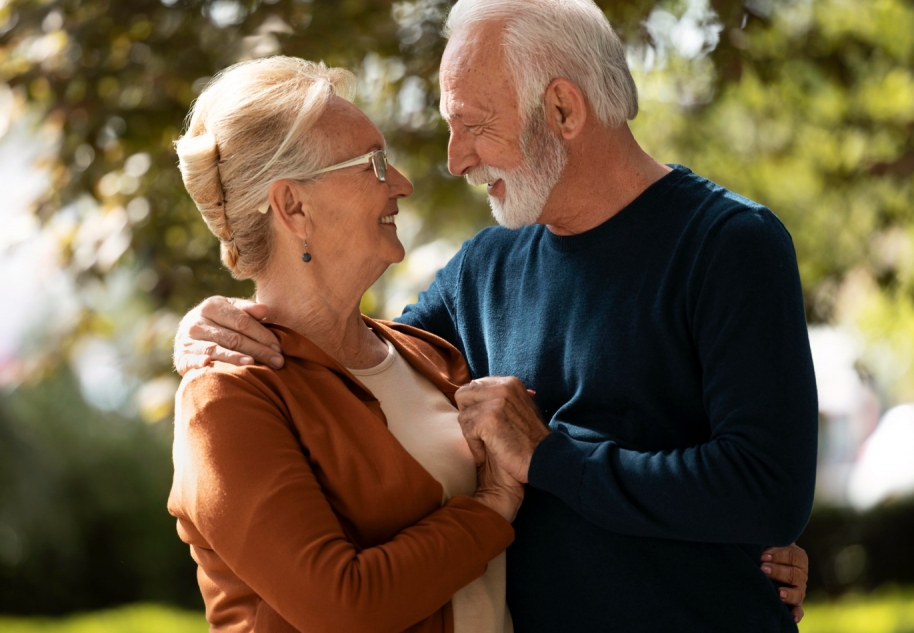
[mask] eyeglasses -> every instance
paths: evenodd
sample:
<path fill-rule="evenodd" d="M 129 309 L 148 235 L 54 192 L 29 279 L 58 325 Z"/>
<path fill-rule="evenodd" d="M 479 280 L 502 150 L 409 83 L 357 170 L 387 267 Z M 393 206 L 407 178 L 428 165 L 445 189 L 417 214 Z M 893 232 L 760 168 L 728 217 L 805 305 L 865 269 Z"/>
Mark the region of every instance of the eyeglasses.
<path fill-rule="evenodd" d="M 367 164 L 370 163 L 379 182 L 386 182 L 386 177 L 388 162 L 385 150 L 378 149 L 356 158 L 321 169 L 313 173 L 316 175 L 348 167 Z M 267 213 L 270 208 L 270 203 L 268 202 L 259 207 L 258 211 L 263 214 Z"/>
<path fill-rule="evenodd" d="M 386 175 L 388 163 L 385 149 L 378 149 L 356 158 L 334 165 L 319 170 L 314 174 L 320 174 L 343 168 L 370 163 L 374 170 L 375 175 L 380 182 L 386 182 Z"/>

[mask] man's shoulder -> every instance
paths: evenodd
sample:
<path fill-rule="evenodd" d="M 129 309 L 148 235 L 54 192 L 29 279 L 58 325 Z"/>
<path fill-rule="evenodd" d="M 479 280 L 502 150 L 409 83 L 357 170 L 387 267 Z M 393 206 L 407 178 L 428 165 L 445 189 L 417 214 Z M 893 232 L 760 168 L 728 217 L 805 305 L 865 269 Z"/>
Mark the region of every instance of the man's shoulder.
<path fill-rule="evenodd" d="M 705 177 L 690 172 L 681 180 L 672 204 L 691 210 L 693 228 L 703 233 L 713 233 L 739 231 L 753 231 L 770 232 L 787 234 L 786 228 L 773 211 L 764 205 L 729 189 Z"/>

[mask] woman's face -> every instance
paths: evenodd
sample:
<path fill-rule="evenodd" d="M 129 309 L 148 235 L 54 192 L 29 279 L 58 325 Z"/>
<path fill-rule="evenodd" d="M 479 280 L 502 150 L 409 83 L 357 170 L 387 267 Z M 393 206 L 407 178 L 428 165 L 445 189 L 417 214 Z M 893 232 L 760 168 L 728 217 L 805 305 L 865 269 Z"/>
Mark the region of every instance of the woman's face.
<path fill-rule="evenodd" d="M 310 210 L 310 228 L 307 240 L 314 262 L 334 262 L 347 271 L 372 276 L 371 284 L 391 263 L 401 262 L 406 252 L 398 238 L 395 217 L 398 212 L 398 199 L 411 195 L 413 186 L 393 165 L 388 165 L 385 182 L 379 181 L 371 164 L 367 161 L 363 164 L 334 170 L 320 175 L 317 180 L 306 185 L 304 196 Z M 328 166 L 344 162 L 385 147 L 384 139 L 377 127 L 354 105 L 338 97 L 332 97 L 317 126 L 324 137 L 328 150 Z"/>

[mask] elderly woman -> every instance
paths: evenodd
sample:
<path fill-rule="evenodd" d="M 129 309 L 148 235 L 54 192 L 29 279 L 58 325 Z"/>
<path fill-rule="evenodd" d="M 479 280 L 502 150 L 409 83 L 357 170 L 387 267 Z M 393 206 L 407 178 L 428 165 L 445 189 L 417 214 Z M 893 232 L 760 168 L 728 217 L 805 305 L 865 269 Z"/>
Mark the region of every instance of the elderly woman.
<path fill-rule="evenodd" d="M 216 363 L 185 375 L 177 399 L 174 452 L 175 474 L 168 507 L 199 566 L 198 577 L 212 630 L 272 632 L 297 631 L 503 631 L 511 627 L 504 600 L 504 551 L 514 536 L 510 523 L 522 499 L 523 487 L 491 463 L 478 470 L 457 421 L 454 392 L 470 378 L 461 354 L 437 337 L 410 327 L 374 321 L 359 314 L 360 297 L 390 265 L 405 257 L 395 226 L 398 199 L 412 194 L 410 181 L 387 163 L 384 140 L 378 129 L 348 100 L 356 82 L 350 73 L 294 58 L 276 57 L 235 65 L 219 75 L 193 104 L 186 135 L 176 143 L 184 183 L 207 224 L 220 241 L 223 261 L 236 278 L 255 280 L 259 300 L 269 305 L 272 331 L 280 338 L 287 360 L 284 369 Z"/>

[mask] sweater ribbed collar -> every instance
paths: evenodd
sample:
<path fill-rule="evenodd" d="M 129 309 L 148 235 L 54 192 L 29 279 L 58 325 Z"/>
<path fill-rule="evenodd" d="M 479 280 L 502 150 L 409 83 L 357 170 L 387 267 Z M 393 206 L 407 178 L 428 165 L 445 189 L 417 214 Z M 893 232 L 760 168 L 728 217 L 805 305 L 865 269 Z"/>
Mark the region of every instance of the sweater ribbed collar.
<path fill-rule="evenodd" d="M 551 233 L 545 226 L 535 227 L 543 232 L 545 244 L 560 252 L 577 252 L 605 242 L 611 235 L 625 233 L 632 226 L 645 220 L 644 216 L 657 207 L 657 202 L 684 177 L 692 171 L 679 164 L 670 164 L 672 171 L 653 183 L 624 208 L 601 224 L 580 234 L 562 236 Z"/>

